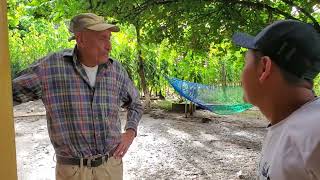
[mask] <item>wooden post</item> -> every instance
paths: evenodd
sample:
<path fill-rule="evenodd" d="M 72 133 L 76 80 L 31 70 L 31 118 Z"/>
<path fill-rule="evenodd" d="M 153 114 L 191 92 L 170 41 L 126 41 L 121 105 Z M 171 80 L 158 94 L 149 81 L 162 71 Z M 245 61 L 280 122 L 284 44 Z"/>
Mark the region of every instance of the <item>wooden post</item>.
<path fill-rule="evenodd" d="M 194 112 L 194 103 L 193 105 L 192 101 L 190 101 L 189 108 L 190 112 L 189 110 L 190 114 L 191 118 L 192 117 Z"/>
<path fill-rule="evenodd" d="M 184 105 L 185 103 L 185 118 L 189 117 L 188 116 L 188 104 L 186 99 Z"/>
<path fill-rule="evenodd" d="M 0 101 L 0 179 L 7 180 L 17 180 L 16 152 L 15 147 L 15 138 L 12 103 L 11 76 L 10 69 L 9 56 L 8 35 L 7 12 L 7 5 L 6 0 L 0 0 L 0 96 L 1 94 Z"/>

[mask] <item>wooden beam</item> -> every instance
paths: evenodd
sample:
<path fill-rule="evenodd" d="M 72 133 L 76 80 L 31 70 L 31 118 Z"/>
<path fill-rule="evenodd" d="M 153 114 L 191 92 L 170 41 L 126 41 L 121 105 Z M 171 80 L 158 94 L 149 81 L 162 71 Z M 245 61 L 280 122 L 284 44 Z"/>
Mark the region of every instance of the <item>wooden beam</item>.
<path fill-rule="evenodd" d="M 17 180 L 16 152 L 15 145 L 15 136 L 13 116 L 12 91 L 10 66 L 9 57 L 8 35 L 7 12 L 7 4 L 6 0 L 0 0 L 0 179 L 9 180 Z"/>

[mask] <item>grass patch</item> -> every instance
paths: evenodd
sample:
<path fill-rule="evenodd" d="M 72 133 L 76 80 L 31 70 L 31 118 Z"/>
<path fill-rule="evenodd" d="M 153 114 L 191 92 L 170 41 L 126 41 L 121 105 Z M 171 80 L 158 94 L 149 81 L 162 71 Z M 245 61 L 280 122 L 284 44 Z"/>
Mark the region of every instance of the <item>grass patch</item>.
<path fill-rule="evenodd" d="M 161 109 L 169 111 L 172 109 L 172 102 L 168 100 L 157 100 L 152 102 L 151 103 L 151 107 L 157 109 Z"/>

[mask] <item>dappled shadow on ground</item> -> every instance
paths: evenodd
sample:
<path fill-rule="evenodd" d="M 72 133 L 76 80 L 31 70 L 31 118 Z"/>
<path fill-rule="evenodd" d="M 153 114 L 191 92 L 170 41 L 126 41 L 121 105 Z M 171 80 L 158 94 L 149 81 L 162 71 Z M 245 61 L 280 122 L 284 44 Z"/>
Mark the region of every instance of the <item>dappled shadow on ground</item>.
<path fill-rule="evenodd" d="M 242 172 L 242 178 L 247 179 L 254 179 L 256 166 L 261 147 L 261 142 L 265 134 L 266 121 L 262 120 L 260 114 L 254 111 L 250 111 L 245 113 L 229 116 L 218 116 L 206 111 L 197 111 L 193 117 L 185 118 L 184 114 L 174 113 L 157 109 L 154 109 L 148 114 L 143 115 L 139 128 L 137 137 L 124 158 L 124 179 L 130 180 L 153 179 L 237 179 L 237 173 Z M 54 153 L 48 137 L 46 126 L 45 113 L 41 102 L 35 102 L 15 107 L 16 137 L 19 180 L 54 179 L 54 169 L 55 163 L 53 160 Z M 125 113 L 122 113 L 122 119 L 125 119 Z"/>
<path fill-rule="evenodd" d="M 238 171 L 242 171 L 245 179 L 254 179 L 257 160 L 261 147 L 261 142 L 265 133 L 265 128 L 266 123 L 256 113 L 230 116 L 217 116 L 208 112 L 197 112 L 194 117 L 188 118 L 184 118 L 184 114 L 172 113 L 160 110 L 155 110 L 143 118 L 144 130 L 150 133 L 144 136 L 159 136 L 158 138 L 153 137 L 151 148 L 149 142 L 145 148 L 142 141 L 140 145 L 140 149 L 158 149 L 151 154 L 166 154 L 165 157 L 156 157 L 158 164 L 149 164 L 148 170 L 144 171 L 145 175 L 150 173 L 149 177 L 157 177 L 160 179 L 236 179 Z M 207 123 L 202 123 L 203 117 L 212 120 Z M 151 123 L 154 119 L 159 120 L 156 124 Z M 138 171 L 139 168 L 134 168 L 134 170 Z M 149 157 L 151 160 L 155 157 Z M 135 171 L 134 174 L 140 174 Z"/>

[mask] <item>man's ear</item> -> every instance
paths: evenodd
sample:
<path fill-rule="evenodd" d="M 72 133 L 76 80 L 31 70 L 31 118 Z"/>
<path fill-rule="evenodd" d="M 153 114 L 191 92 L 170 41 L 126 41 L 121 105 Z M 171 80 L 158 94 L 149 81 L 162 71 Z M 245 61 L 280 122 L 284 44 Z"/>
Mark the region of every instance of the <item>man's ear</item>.
<path fill-rule="evenodd" d="M 259 79 L 260 83 L 262 83 L 269 78 L 272 72 L 272 70 L 273 64 L 271 58 L 267 56 L 263 56 L 263 58 L 262 56 L 259 62 L 260 62 L 260 72 Z"/>
<path fill-rule="evenodd" d="M 81 32 L 78 32 L 73 35 L 75 35 L 75 39 L 78 47 L 82 47 L 83 45 L 83 40 L 84 40 Z"/>

